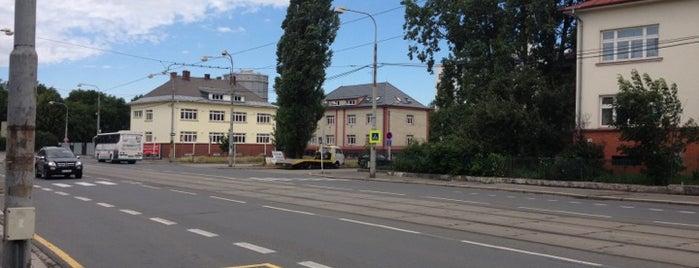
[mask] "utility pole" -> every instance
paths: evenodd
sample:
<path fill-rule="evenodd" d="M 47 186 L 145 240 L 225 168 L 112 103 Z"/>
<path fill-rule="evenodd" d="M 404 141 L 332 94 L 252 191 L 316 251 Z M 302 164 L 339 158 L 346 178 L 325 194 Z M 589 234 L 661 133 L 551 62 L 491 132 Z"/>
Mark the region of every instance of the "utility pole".
<path fill-rule="evenodd" d="M 8 131 L 5 180 L 5 197 L 3 243 L 3 256 L 2 267 L 31 267 L 30 246 L 34 234 L 35 220 L 35 212 L 31 198 L 33 185 L 34 169 L 33 165 L 35 140 L 36 114 L 37 63 L 38 59 L 35 47 L 36 17 L 36 0 L 15 1 L 15 29 L 14 46 L 9 58 L 8 115 Z"/>

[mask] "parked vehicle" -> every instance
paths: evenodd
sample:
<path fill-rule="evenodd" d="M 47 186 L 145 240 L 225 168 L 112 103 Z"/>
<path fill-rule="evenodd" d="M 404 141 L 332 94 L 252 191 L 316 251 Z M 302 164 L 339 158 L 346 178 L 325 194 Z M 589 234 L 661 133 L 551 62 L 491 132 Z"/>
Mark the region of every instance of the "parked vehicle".
<path fill-rule="evenodd" d="M 384 155 L 378 154 L 376 156 L 376 162 L 377 166 L 383 166 L 390 165 L 392 164 L 392 160 L 387 159 Z M 368 164 L 370 159 L 370 155 L 362 155 L 358 160 L 358 166 L 361 168 L 369 168 Z"/>
<path fill-rule="evenodd" d="M 51 146 L 47 146 L 40 149 L 35 158 L 35 174 L 37 178 L 43 177 L 43 178 L 48 179 L 55 175 L 61 175 L 67 177 L 73 175 L 78 179 L 82 178 L 83 172 L 83 166 L 79 156 L 75 155 L 72 151 L 67 148 Z"/>
<path fill-rule="evenodd" d="M 276 165 L 289 168 L 303 168 L 308 169 L 317 168 L 321 168 L 321 162 L 323 167 L 332 168 L 338 168 L 343 165 L 345 161 L 345 157 L 343 152 L 341 148 L 337 146 L 323 146 L 320 150 L 316 152 L 313 159 L 281 159 L 276 162 Z"/>

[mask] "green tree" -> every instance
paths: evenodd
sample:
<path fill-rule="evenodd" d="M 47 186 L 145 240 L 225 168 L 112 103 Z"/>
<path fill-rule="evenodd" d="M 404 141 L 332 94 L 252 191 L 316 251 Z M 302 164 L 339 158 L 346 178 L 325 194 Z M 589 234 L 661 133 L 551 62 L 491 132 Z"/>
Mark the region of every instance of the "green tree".
<path fill-rule="evenodd" d="M 277 104 L 279 108 L 276 115 L 276 126 L 274 134 L 275 144 L 284 151 L 286 155 L 293 158 L 302 156 L 304 150 L 324 112 L 322 101 L 325 95 L 322 86 L 325 79 L 325 70 L 331 63 L 332 52 L 329 48 L 335 38 L 339 23 L 339 18 L 331 8 L 332 0 L 291 0 L 288 8 L 286 17 L 281 26 L 284 32 L 277 46 L 277 72 L 280 76 L 276 77 L 274 86 L 277 97 Z"/>
<path fill-rule="evenodd" d="M 409 48 L 409 55 L 427 63 L 430 71 L 442 49 L 446 49 L 447 55 L 440 60 L 443 70 L 434 105 L 438 108 L 431 117 L 431 133 L 432 141 L 450 142 L 454 144 L 471 144 L 473 140 L 488 151 L 502 154 L 536 156 L 557 154 L 570 142 L 574 123 L 575 62 L 574 57 L 567 57 L 565 52 L 574 49 L 574 20 L 560 12 L 560 8 L 578 2 L 574 0 L 559 1 L 543 0 L 519 1 L 464 0 L 458 1 L 436 0 L 405 0 L 401 3 L 406 6 L 405 39 L 415 41 Z"/>
<path fill-rule="evenodd" d="M 682 122 L 682 105 L 677 96 L 677 85 L 673 82 L 669 87 L 664 79 L 653 80 L 648 74 L 640 75 L 635 69 L 631 73 L 631 80 L 626 80 L 619 74 L 618 81 L 620 92 L 617 94 L 613 106 L 617 116 L 612 124 L 620 130 L 621 140 L 627 142 L 618 148 L 623 153 L 640 161 L 645 167 L 645 172 L 655 185 L 667 185 L 671 177 L 684 169 L 681 154 L 685 151 L 687 144 L 699 141 L 699 133 L 697 125 L 691 117 Z"/>
<path fill-rule="evenodd" d="M 36 138 L 35 143 L 36 149 L 46 146 L 55 146 L 61 143 L 64 135 L 65 119 L 65 115 L 66 111 L 64 106 L 58 105 L 52 105 L 48 103 L 51 101 L 64 102 L 57 90 L 52 87 L 47 87 L 44 85 L 39 83 L 37 86 L 36 119 Z"/>

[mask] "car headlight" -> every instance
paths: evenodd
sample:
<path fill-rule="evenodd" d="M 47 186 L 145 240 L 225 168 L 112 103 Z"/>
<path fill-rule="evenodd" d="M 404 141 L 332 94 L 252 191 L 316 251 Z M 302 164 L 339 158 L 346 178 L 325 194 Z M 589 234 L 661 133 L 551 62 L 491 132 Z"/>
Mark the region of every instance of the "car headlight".
<path fill-rule="evenodd" d="M 77 166 L 81 166 L 82 165 L 81 161 L 76 161 L 75 165 Z"/>
<path fill-rule="evenodd" d="M 56 167 L 56 163 L 53 161 L 49 161 L 48 164 L 48 166 L 52 167 Z"/>

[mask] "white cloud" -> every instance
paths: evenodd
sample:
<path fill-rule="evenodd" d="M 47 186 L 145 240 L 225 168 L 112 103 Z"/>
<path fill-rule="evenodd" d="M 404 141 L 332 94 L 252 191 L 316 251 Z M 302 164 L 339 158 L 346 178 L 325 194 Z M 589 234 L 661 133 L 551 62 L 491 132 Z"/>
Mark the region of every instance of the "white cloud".
<path fill-rule="evenodd" d="M 169 37 L 157 30 L 178 23 L 193 23 L 205 20 L 210 17 L 222 15 L 232 10 L 238 10 L 244 13 L 253 12 L 263 7 L 283 8 L 288 5 L 289 0 L 172 0 L 152 1 L 134 0 L 106 1 L 84 0 L 65 0 L 63 1 L 38 1 L 37 6 L 37 15 L 36 46 L 40 63 L 57 63 L 69 60 L 76 60 L 97 55 L 103 52 L 85 47 L 96 47 L 102 49 L 109 49 L 111 44 L 147 42 L 157 43 Z M 14 0 L 0 0 L 0 28 L 8 27 L 13 28 L 14 12 Z M 12 49 L 12 39 L 0 35 L 0 55 Z M 233 32 L 244 32 L 245 28 L 227 29 Z M 1 57 L 0 65 L 7 65 L 7 57 Z M 226 29 L 220 27 L 219 31 Z"/>
<path fill-rule="evenodd" d="M 242 33 L 246 32 L 246 30 L 245 28 L 240 26 L 235 29 L 230 28 L 230 27 L 221 26 L 216 28 L 217 32 L 224 33 Z"/>

